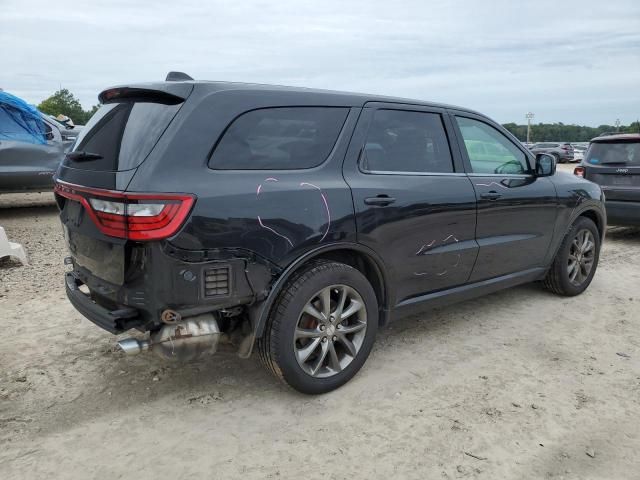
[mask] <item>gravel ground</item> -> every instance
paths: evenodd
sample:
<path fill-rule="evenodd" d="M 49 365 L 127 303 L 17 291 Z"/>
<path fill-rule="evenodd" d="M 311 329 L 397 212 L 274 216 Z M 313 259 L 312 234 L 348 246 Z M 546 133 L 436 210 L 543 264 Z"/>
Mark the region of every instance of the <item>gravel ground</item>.
<path fill-rule="evenodd" d="M 12 240 L 23 243 L 30 257 L 30 265 L 0 264 L 0 308 L 3 334 L 0 338 L 0 479 L 182 478 L 392 478 L 423 479 L 448 478 L 590 478 L 623 479 L 640 477 L 640 229 L 610 228 L 594 283 L 583 296 L 561 299 L 533 284 L 401 320 L 381 331 L 372 354 L 362 371 L 347 386 L 318 398 L 300 395 L 273 380 L 255 359 L 241 360 L 228 353 L 186 365 L 164 363 L 151 354 L 128 358 L 116 350 L 114 338 L 78 315 L 66 300 L 62 283 L 64 244 L 51 194 L 0 195 L 0 222 Z"/>

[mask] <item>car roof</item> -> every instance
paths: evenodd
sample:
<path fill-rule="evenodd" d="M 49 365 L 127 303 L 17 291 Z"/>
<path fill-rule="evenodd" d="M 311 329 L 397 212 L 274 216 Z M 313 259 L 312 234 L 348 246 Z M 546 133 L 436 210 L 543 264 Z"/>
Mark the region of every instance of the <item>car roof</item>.
<path fill-rule="evenodd" d="M 316 96 L 325 96 L 334 100 L 338 97 L 348 106 L 362 106 L 366 103 L 373 102 L 407 104 L 464 111 L 486 117 L 483 114 L 469 109 L 448 104 L 391 96 L 310 88 L 268 84 L 222 81 L 192 80 L 194 81 L 172 81 L 141 83 L 122 85 L 108 88 L 100 94 L 101 100 L 104 93 L 110 90 L 124 88 L 150 90 L 156 90 L 180 96 L 187 97 L 183 94 L 185 86 L 190 85 L 201 90 L 208 91 L 212 93 L 226 91 L 234 91 L 243 90 L 248 91 L 278 92 L 284 95 L 306 93 Z"/>
<path fill-rule="evenodd" d="M 621 141 L 640 141 L 640 133 L 628 133 L 624 134 L 617 134 L 601 136 L 593 138 L 590 142 L 599 143 L 603 143 Z"/>

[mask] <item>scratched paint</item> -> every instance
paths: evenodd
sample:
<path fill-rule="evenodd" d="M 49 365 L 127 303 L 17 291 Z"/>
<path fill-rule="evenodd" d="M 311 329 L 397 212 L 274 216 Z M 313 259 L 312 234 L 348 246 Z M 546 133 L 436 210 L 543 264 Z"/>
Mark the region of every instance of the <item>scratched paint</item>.
<path fill-rule="evenodd" d="M 442 276 L 448 273 L 449 269 L 456 268 L 459 266 L 461 259 L 461 254 L 457 253 L 456 263 L 450 267 L 442 271 L 434 274 L 437 276 Z M 420 255 L 429 250 L 433 247 L 437 240 L 433 239 L 430 243 L 422 245 L 415 255 Z M 444 245 L 451 240 L 456 243 L 459 243 L 459 241 L 455 235 L 451 234 L 441 240 L 441 244 Z M 414 272 L 414 276 L 424 276 L 429 274 L 429 272 Z M 444 252 L 439 255 L 442 255 L 448 252 Z"/>
<path fill-rule="evenodd" d="M 505 186 L 500 183 L 495 182 L 491 182 L 487 184 L 485 183 L 478 183 L 474 185 L 479 186 L 491 187 L 493 185 L 495 185 L 501 188 L 505 189 L 509 189 L 509 187 Z"/>

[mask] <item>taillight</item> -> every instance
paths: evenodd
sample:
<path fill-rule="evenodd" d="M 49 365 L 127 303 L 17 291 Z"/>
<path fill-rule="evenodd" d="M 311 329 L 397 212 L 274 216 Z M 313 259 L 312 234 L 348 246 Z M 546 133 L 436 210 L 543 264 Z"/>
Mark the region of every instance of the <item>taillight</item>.
<path fill-rule="evenodd" d="M 105 235 L 139 241 L 157 240 L 170 237 L 176 233 L 183 224 L 195 202 L 195 196 L 186 194 L 142 193 L 130 193 L 82 187 L 58 181 L 55 186 L 55 192 L 59 195 L 81 203 L 100 231 Z"/>
<path fill-rule="evenodd" d="M 573 174 L 579 177 L 584 178 L 585 172 L 585 168 L 581 166 L 577 166 L 574 170 Z"/>
<path fill-rule="evenodd" d="M 568 151 L 573 150 L 573 148 L 569 146 L 564 146 L 560 148 L 563 150 Z"/>

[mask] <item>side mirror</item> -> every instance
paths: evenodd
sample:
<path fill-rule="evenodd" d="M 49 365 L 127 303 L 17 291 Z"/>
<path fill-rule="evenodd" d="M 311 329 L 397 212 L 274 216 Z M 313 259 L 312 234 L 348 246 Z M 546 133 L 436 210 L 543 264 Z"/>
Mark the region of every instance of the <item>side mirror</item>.
<path fill-rule="evenodd" d="M 555 158 L 551 155 L 543 153 L 536 154 L 536 159 L 535 168 L 536 176 L 541 177 L 551 176 L 555 174 L 556 170 L 556 163 Z"/>

